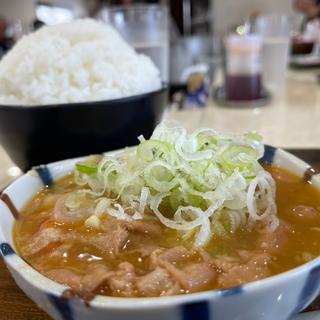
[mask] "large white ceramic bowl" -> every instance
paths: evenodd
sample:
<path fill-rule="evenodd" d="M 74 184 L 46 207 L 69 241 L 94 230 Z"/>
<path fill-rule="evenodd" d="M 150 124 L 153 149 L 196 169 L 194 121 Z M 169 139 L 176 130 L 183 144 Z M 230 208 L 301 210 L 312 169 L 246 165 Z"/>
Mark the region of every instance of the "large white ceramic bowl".
<path fill-rule="evenodd" d="M 34 194 L 45 185 L 50 185 L 55 180 L 65 175 L 73 169 L 74 165 L 79 159 L 72 159 L 35 168 L 17 180 L 2 192 L 0 204 L 0 252 L 17 284 L 30 298 L 55 319 L 64 320 L 85 320 L 89 319 L 100 320 L 104 319 L 117 320 L 209 320 L 287 320 L 310 304 L 320 294 L 320 257 L 314 260 L 290 271 L 259 281 L 227 290 L 218 290 L 178 296 L 154 298 L 121 298 L 97 296 L 88 304 L 76 297 L 70 295 L 66 287 L 56 283 L 43 276 L 30 266 L 20 257 L 16 254 L 12 237 L 12 229 L 14 221 L 19 215 L 19 211 Z M 320 188 L 320 178 L 305 162 L 282 150 L 267 146 L 262 163 L 278 165 L 294 172 L 306 180 L 312 180 L 315 186 Z"/>

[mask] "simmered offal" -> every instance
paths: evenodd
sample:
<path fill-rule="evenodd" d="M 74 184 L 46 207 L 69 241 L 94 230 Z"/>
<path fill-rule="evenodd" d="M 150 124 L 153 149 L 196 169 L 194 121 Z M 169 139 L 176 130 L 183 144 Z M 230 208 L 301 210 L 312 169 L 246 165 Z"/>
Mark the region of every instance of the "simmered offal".
<path fill-rule="evenodd" d="M 200 129 L 188 135 L 183 128 L 175 127 L 171 128 L 161 123 L 149 141 L 141 137 L 139 146 L 111 156 L 93 157 L 77 164 L 74 172 L 41 191 L 26 205 L 19 220 L 15 222 L 14 237 L 16 246 L 23 258 L 41 273 L 54 280 L 69 287 L 79 296 L 89 299 L 97 294 L 126 297 L 151 297 L 182 294 L 220 288 L 228 288 L 268 277 L 298 266 L 318 256 L 320 249 L 320 193 L 309 183 L 282 168 L 261 166 L 258 161 L 262 157 L 264 150 L 259 134 L 251 133 L 241 136 L 232 136 L 218 133 L 210 129 Z"/>

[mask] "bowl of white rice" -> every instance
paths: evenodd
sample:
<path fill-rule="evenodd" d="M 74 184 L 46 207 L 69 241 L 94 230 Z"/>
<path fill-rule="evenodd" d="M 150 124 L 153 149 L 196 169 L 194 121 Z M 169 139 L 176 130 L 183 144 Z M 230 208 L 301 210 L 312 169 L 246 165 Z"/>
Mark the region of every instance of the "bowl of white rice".
<path fill-rule="evenodd" d="M 112 26 L 100 23 L 90 19 L 80 19 L 67 24 L 45 27 L 22 38 L 0 62 L 0 142 L 14 162 L 24 170 L 36 165 L 66 158 L 101 152 L 136 144 L 136 138 L 141 134 L 149 136 L 160 119 L 167 103 L 167 88 L 161 81 L 159 71 L 149 57 L 137 53 L 130 45 L 126 43 Z"/>

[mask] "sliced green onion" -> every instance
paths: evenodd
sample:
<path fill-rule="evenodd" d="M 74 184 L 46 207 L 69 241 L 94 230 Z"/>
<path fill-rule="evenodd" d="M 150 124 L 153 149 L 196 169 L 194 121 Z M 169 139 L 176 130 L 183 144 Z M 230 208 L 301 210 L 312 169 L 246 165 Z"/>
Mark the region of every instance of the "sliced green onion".
<path fill-rule="evenodd" d="M 262 140 L 263 140 L 261 135 L 258 133 L 254 131 L 250 132 L 249 132 L 244 135 L 247 139 L 252 140 L 259 141 L 257 142 L 262 142 Z"/>
<path fill-rule="evenodd" d="M 75 173 L 76 183 L 89 189 L 84 191 L 97 198 L 103 197 L 110 200 L 114 205 L 107 213 L 119 219 L 129 220 L 152 215 L 151 219 L 157 219 L 166 226 L 180 232 L 183 239 L 193 240 L 195 246 L 204 246 L 214 236 L 223 237 L 246 225 L 251 226 L 256 221 L 272 221 L 273 226 L 277 226 L 275 199 L 275 184 L 270 174 L 265 171 L 258 161 L 263 156 L 264 150 L 260 135 L 255 132 L 250 132 L 244 135 L 235 136 L 220 133 L 210 128 L 200 128 L 189 134 L 185 128 L 175 126 L 170 127 L 163 123 L 157 127 L 149 140 L 140 139 L 139 147 L 127 149 L 121 152 L 106 156 L 98 164 L 92 160 L 77 163 Z"/>
<path fill-rule="evenodd" d="M 157 158 L 159 158 L 163 155 L 167 155 L 171 152 L 172 148 L 169 144 L 162 141 L 156 140 L 148 140 L 143 142 L 138 146 L 137 150 L 137 154 L 139 158 L 147 162 L 150 162 Z"/>
<path fill-rule="evenodd" d="M 222 154 L 221 157 L 221 164 L 232 171 L 237 168 L 241 170 L 244 167 L 248 166 L 253 161 L 251 160 L 257 161 L 257 153 L 252 147 L 239 145 L 233 145 L 225 150 Z"/>
<path fill-rule="evenodd" d="M 210 135 L 204 134 L 199 134 L 198 136 L 199 150 L 212 149 L 216 148 L 217 144 L 217 139 L 214 137 Z"/>
<path fill-rule="evenodd" d="M 98 165 L 96 164 L 85 162 L 79 162 L 77 163 L 76 164 L 76 168 L 79 172 L 84 174 L 91 175 L 96 174 L 98 169 Z"/>

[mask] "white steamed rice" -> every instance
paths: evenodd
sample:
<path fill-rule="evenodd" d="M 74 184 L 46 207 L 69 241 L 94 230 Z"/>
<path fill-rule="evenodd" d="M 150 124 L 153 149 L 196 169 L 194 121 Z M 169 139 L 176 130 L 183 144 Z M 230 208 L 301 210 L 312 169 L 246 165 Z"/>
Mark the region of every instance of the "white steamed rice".
<path fill-rule="evenodd" d="M 139 54 L 123 40 L 114 28 L 89 19 L 83 19 L 66 24 L 41 28 L 40 30 L 22 38 L 8 54 L 0 62 L 0 104 L 19 105 L 40 105 L 114 99 L 153 91 L 161 87 L 161 83 L 159 71 L 149 57 Z"/>

